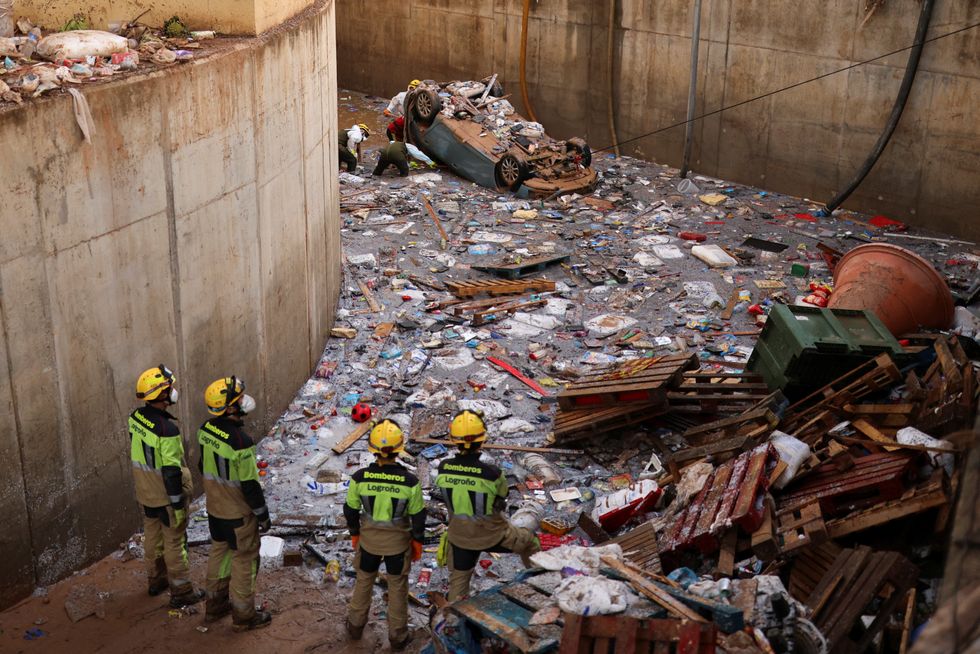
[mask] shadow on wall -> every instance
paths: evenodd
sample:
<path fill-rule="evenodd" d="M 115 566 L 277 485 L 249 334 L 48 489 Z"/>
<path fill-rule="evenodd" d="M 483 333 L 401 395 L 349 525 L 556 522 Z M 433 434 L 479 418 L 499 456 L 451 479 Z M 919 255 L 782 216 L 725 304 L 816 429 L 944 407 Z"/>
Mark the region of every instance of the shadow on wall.
<path fill-rule="evenodd" d="M 177 407 L 185 440 L 189 445 L 206 414 L 202 391 L 214 378 L 233 373 L 245 379 L 259 406 L 250 429 L 260 437 L 305 381 L 320 356 L 332 322 L 341 279 L 336 147 L 336 74 L 333 1 L 325 0 L 280 32 L 257 38 L 240 48 L 147 76 L 137 76 L 85 90 L 98 133 L 90 146 L 82 144 L 68 95 L 24 106 L 4 115 L 0 136 L 9 155 L 0 159 L 0 223 L 5 227 L 0 249 L 0 426 L 0 458 L 6 466 L 0 482 L 0 509 L 7 523 L 0 533 L 0 608 L 108 553 L 139 526 L 133 490 L 125 419 L 135 405 L 134 384 L 142 369 L 164 362 L 176 371 L 182 398 Z"/>

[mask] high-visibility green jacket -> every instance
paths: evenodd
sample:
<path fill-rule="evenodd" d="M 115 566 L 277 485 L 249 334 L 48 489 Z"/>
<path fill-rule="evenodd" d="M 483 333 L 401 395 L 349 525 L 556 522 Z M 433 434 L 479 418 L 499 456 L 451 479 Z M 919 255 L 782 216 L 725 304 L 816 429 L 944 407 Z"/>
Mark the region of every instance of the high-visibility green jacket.
<path fill-rule="evenodd" d="M 184 463 L 184 453 L 182 437 L 175 422 L 176 418 L 164 410 L 148 405 L 134 411 L 129 417 L 128 425 L 131 442 L 131 459 L 138 502 L 145 507 L 158 508 L 173 505 L 177 507 L 183 507 L 182 470 Z"/>
<path fill-rule="evenodd" d="M 201 449 L 201 468 L 207 500 L 208 515 L 218 518 L 232 520 L 243 518 L 252 513 L 262 520 L 268 511 L 259 478 L 254 443 L 244 430 L 239 419 L 223 416 L 206 421 L 198 431 L 198 439 Z"/>
<path fill-rule="evenodd" d="M 435 485 L 441 490 L 450 515 L 448 534 L 449 541 L 459 547 L 476 550 L 492 547 L 499 543 L 510 526 L 503 513 L 505 499 L 509 490 L 505 475 L 497 466 L 480 460 L 480 451 L 467 451 L 442 462 L 439 467 Z"/>
<path fill-rule="evenodd" d="M 343 512 L 351 534 L 361 536 L 361 545 L 369 552 L 379 555 L 399 554 L 407 549 L 410 538 L 422 542 L 424 538 L 426 512 L 419 479 L 398 463 L 381 465 L 377 462 L 355 472 L 350 480 Z"/>

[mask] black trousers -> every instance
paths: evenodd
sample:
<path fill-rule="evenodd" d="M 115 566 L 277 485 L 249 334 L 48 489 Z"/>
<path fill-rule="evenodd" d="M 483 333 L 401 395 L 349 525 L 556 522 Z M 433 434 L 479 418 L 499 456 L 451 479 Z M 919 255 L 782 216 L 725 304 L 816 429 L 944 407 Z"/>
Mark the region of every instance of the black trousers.
<path fill-rule="evenodd" d="M 379 160 L 373 172 L 373 176 L 380 176 L 390 166 L 394 165 L 399 170 L 399 175 L 403 177 L 409 175 L 409 166 L 407 160 L 403 159 L 390 159 L 382 152 L 379 156 Z"/>
<path fill-rule="evenodd" d="M 450 543 L 451 551 L 451 555 L 453 558 L 453 566 L 456 570 L 460 570 L 464 571 L 473 569 L 476 565 L 480 557 L 482 551 L 497 553 L 511 553 L 510 549 L 505 548 L 499 544 L 486 550 L 471 550 L 458 547 Z"/>
<path fill-rule="evenodd" d="M 386 573 L 390 575 L 397 576 L 402 573 L 407 558 L 405 553 L 394 555 L 377 555 L 369 553 L 361 547 L 359 567 L 362 571 L 371 573 L 378 572 L 383 561 L 385 565 Z"/>
<path fill-rule="evenodd" d="M 357 165 L 357 157 L 353 154 L 345 147 L 341 146 L 339 149 L 339 158 L 341 163 L 346 164 L 347 172 L 354 172 Z"/>

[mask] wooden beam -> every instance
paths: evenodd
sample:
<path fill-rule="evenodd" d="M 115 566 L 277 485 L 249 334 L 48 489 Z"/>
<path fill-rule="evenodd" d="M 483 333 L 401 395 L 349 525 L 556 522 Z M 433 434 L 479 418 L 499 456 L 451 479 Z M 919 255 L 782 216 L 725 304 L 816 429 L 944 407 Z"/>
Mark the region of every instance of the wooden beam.
<path fill-rule="evenodd" d="M 629 581 L 637 591 L 674 614 L 702 624 L 708 621 L 702 616 L 679 601 L 659 587 L 628 567 L 621 561 L 612 556 L 604 555 L 601 559 L 602 563 L 620 574 Z"/>
<path fill-rule="evenodd" d="M 449 239 L 448 235 L 442 225 L 428 198 L 423 195 L 423 201 L 433 221 L 438 229 L 442 239 L 442 249 L 446 249 Z"/>
<path fill-rule="evenodd" d="M 372 425 L 372 421 L 366 421 L 360 424 L 353 430 L 342 440 L 331 448 L 334 453 L 341 454 L 345 451 L 369 431 Z"/>
<path fill-rule="evenodd" d="M 507 451 L 529 452 L 559 454 L 576 455 L 580 455 L 586 452 L 580 449 L 567 449 L 544 447 L 539 447 L 485 443 L 480 447 L 483 449 L 493 449 Z M 414 437 L 411 441 L 424 444 L 441 444 L 450 448 L 456 446 L 447 440 L 423 437 Z"/>

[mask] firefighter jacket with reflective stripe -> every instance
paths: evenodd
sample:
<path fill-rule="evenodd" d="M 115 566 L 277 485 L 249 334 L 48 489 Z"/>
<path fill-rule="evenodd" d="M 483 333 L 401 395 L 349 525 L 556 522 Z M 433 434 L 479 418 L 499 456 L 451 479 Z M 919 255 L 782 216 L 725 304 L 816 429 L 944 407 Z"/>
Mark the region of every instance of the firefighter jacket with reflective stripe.
<path fill-rule="evenodd" d="M 508 486 L 505 476 L 498 467 L 480 460 L 479 450 L 466 452 L 442 462 L 439 467 L 436 485 L 441 490 L 450 516 L 448 534 L 449 541 L 455 545 L 468 549 L 484 549 L 498 545 L 509 525 L 503 513 L 504 501 L 508 493 Z"/>
<path fill-rule="evenodd" d="M 254 514 L 260 519 L 264 518 L 267 511 L 264 495 L 259 479 L 254 445 L 251 439 L 242 428 L 241 422 L 235 418 L 222 416 L 205 422 L 198 431 L 198 439 L 201 449 L 201 460 L 200 464 L 207 501 L 208 514 L 216 518 L 235 520 Z"/>
<path fill-rule="evenodd" d="M 377 462 L 355 472 L 351 478 L 344 507 L 344 513 L 351 535 L 360 535 L 360 543 L 367 552 L 379 555 L 394 555 L 407 551 L 410 538 L 422 542 L 424 538 L 426 512 L 419 479 L 397 463 L 381 465 Z"/>
<path fill-rule="evenodd" d="M 166 411 L 147 405 L 134 411 L 129 417 L 128 425 L 131 442 L 131 457 L 137 500 L 143 506 L 153 508 L 165 507 L 172 504 L 179 505 L 183 502 L 182 471 L 184 464 L 183 442 L 174 417 Z"/>

